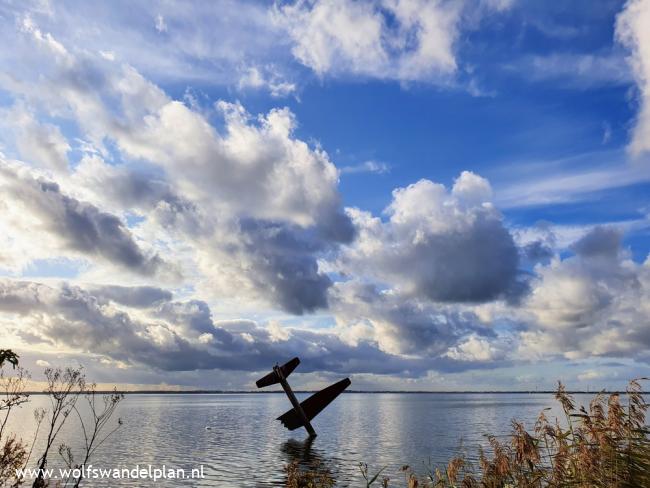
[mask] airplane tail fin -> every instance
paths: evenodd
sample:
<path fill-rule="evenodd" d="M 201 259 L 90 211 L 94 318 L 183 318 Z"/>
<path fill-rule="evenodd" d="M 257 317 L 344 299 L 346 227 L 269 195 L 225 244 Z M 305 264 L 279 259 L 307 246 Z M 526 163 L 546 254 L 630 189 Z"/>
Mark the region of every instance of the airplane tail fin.
<path fill-rule="evenodd" d="M 315 417 L 342 392 L 351 384 L 350 378 L 346 378 L 315 393 L 300 404 L 309 421 Z M 303 422 L 297 412 L 293 408 L 277 418 L 289 430 L 294 430 L 304 425 Z"/>
<path fill-rule="evenodd" d="M 257 387 L 261 388 L 275 384 L 280 382 L 280 379 L 277 374 L 273 371 L 260 379 L 256 382 Z M 289 376 L 294 369 L 300 364 L 299 358 L 295 357 L 286 363 L 280 368 L 285 378 Z"/>

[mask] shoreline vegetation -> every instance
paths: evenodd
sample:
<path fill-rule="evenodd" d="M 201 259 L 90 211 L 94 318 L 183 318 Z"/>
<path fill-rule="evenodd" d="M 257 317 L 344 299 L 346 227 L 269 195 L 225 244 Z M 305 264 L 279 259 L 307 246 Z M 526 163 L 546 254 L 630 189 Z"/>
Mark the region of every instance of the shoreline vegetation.
<path fill-rule="evenodd" d="M 423 473 L 414 471 L 409 465 L 401 466 L 402 479 L 393 480 L 383 475 L 386 466 L 373 471 L 365 462 L 358 465 L 366 487 L 443 488 L 634 488 L 650 487 L 650 430 L 646 422 L 647 405 L 640 383 L 641 379 L 630 381 L 625 393 L 597 393 L 586 407 L 577 405 L 571 393 L 559 381 L 554 396 L 564 414 L 564 419 L 549 419 L 546 414 L 548 408 L 541 411 L 531 431 L 527 430 L 522 422 L 513 419 L 511 431 L 507 436 L 487 435 L 488 448 L 478 447 L 478 462 L 474 463 L 465 455 L 454 457 L 444 466 L 431 466 Z M 328 488 L 336 485 L 328 469 L 304 469 L 297 463 L 291 463 L 286 468 L 288 488 Z"/>
<path fill-rule="evenodd" d="M 650 430 L 646 422 L 647 404 L 641 386 L 641 379 L 631 380 L 625 392 L 601 392 L 596 394 L 586 407 L 577 405 L 572 395 L 590 392 L 568 392 L 561 382 L 553 393 L 564 415 L 562 419 L 547 419 L 548 408 L 541 411 L 531 431 L 526 429 L 523 423 L 513 419 L 510 435 L 487 435 L 486 448 L 478 447 L 478 462 L 473 462 L 465 455 L 454 457 L 444 466 L 432 466 L 419 473 L 408 466 L 401 466 L 402 478 L 390 479 L 384 475 L 385 467 L 370 468 L 365 462 L 358 464 L 365 487 L 446 488 L 558 488 L 562 487 L 595 488 L 650 487 Z M 50 397 L 49 409 L 38 409 L 34 412 L 35 434 L 29 442 L 5 430 L 11 411 L 27 402 L 29 393 L 24 390 L 30 376 L 18 363 L 18 356 L 10 350 L 0 349 L 0 486 L 23 487 L 27 482 L 16 474 L 16 469 L 25 469 L 32 462 L 41 470 L 47 467 L 51 457 L 56 453 L 65 466 L 72 469 L 88 465 L 99 447 L 119 429 L 123 422 L 112 417 L 125 393 L 136 394 L 158 393 L 173 394 L 201 393 L 197 391 L 130 392 L 98 391 L 94 384 L 87 385 L 81 369 L 45 369 L 47 388 L 41 393 Z M 285 465 L 287 488 L 328 488 L 336 485 L 329 467 L 307 467 L 294 462 Z M 82 448 L 77 452 L 56 439 L 65 422 L 79 421 L 83 437 Z M 56 486 L 78 487 L 85 482 L 80 475 L 66 480 L 57 480 Z M 30 482 L 33 488 L 51 486 L 48 480 L 39 477 Z M 91 416 L 81 414 L 77 405 L 80 399 L 85 399 Z M 40 453 L 33 452 L 40 433 L 45 442 Z M 550 393 L 549 392 L 454 392 L 459 393 Z M 450 392 L 376 392 L 384 393 L 454 393 Z"/>
<path fill-rule="evenodd" d="M 29 372 L 19 366 L 19 356 L 11 350 L 0 348 L 0 486 L 16 487 L 31 483 L 33 488 L 41 488 L 50 486 L 78 488 L 84 480 L 82 467 L 90 463 L 97 451 L 122 425 L 121 419 L 111 420 L 124 395 L 117 392 L 102 394 L 96 391 L 96 384 L 87 384 L 82 368 L 45 368 L 46 388 L 44 392 L 50 399 L 48 408 L 38 408 L 34 410 L 34 434 L 31 440 L 22 439 L 14 432 L 5 432 L 12 411 L 29 401 L 29 394 L 25 392 L 25 387 L 30 378 Z M 65 424 L 76 421 L 79 425 L 82 438 L 82 447 L 77 449 L 58 441 L 58 435 Z M 69 473 L 67 479 L 59 479 L 53 484 L 43 476 L 55 452 Z M 24 480 L 24 473 L 34 460 L 38 475 L 32 480 Z M 85 401 L 88 414 L 82 415 L 79 404 Z M 43 441 L 40 451 L 35 451 L 40 434 Z M 11 364 L 11 375 L 5 371 L 5 364 Z"/>

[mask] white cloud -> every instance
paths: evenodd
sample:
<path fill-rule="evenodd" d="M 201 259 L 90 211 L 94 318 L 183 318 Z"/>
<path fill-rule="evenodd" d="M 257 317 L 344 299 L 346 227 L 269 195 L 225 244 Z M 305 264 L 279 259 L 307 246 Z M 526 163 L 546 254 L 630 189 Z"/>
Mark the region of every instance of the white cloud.
<path fill-rule="evenodd" d="M 62 172 L 67 170 L 68 166 L 67 154 L 70 149 L 70 146 L 58 127 L 52 124 L 39 122 L 22 103 L 18 103 L 11 108 L 0 110 L 1 124 L 5 131 L 13 133 L 16 148 L 22 159 L 40 167 L 44 167 L 56 172 Z"/>
<path fill-rule="evenodd" d="M 617 229 L 600 227 L 594 229 L 575 243 L 572 247 L 576 255 L 562 260 L 555 258 L 547 265 L 538 265 L 535 270 L 538 278 L 533 281 L 531 293 L 524 303 L 523 311 L 532 314 L 532 320 L 525 318 L 529 323 L 538 325 L 540 330 L 536 331 L 532 328 L 521 336 L 524 349 L 535 349 L 546 354 L 562 354 L 568 358 L 627 355 L 643 358 L 647 353 L 650 343 L 648 316 L 650 299 L 650 260 L 638 265 L 630 260 L 620 245 L 621 234 Z"/>
<path fill-rule="evenodd" d="M 481 0 L 481 3 L 490 9 L 498 11 L 505 11 L 512 8 L 518 0 Z"/>
<path fill-rule="evenodd" d="M 630 163 L 620 151 L 607 151 L 600 153 L 587 153 L 563 159 L 503 166 L 498 172 L 500 184 L 496 187 L 495 200 L 501 209 L 582 201 L 593 197 L 594 192 L 619 188 L 644 182 L 650 181 L 650 165 L 646 164 L 641 165 Z"/>
<path fill-rule="evenodd" d="M 650 0 L 631 0 L 626 3 L 624 10 L 617 16 L 616 29 L 616 39 L 631 50 L 630 62 L 632 67 L 640 95 L 639 106 L 636 123 L 632 133 L 630 149 L 634 155 L 650 150 Z"/>
<path fill-rule="evenodd" d="M 337 211 L 339 199 L 336 189 L 339 174 L 325 151 L 317 147 L 312 149 L 304 142 L 293 137 L 293 130 L 296 124 L 295 117 L 288 109 L 274 109 L 255 121 L 240 104 L 219 103 L 218 107 L 225 119 L 225 135 L 221 135 L 199 114 L 190 110 L 180 102 L 170 101 L 145 119 L 144 125 L 135 127 L 128 135 L 116 134 L 119 145 L 130 157 L 147 159 L 163 166 L 184 192 L 207 202 L 214 201 L 215 192 L 220 195 L 217 205 L 228 205 L 231 211 L 256 218 L 279 219 L 305 226 L 313 225 L 320 220 L 326 225 Z"/>
<path fill-rule="evenodd" d="M 298 137 L 296 116 L 286 107 L 251 115 L 239 101 L 206 107 L 173 99 L 128 61 L 141 59 L 122 44 L 76 49 L 65 34 L 55 36 L 30 16 L 22 16 L 16 52 L 1 52 L 0 60 L 24 58 L 10 75 L 0 75 L 0 85 L 15 101 L 3 114 L 12 130 L 2 132 L 8 148 L 28 163 L 2 156 L 0 185 L 7 198 L 0 201 L 0 267 L 16 274 L 38 260 L 81 259 L 88 268 L 75 284 L 3 281 L 0 296 L 0 327 L 27 346 L 37 340 L 48 350 L 84 354 L 110 366 L 178 371 L 223 368 L 251 371 L 269 366 L 280 357 L 301 354 L 313 370 L 423 376 L 428 370 L 447 371 L 491 367 L 511 361 L 558 354 L 573 358 L 591 354 L 647 357 L 648 265 L 633 264 L 619 247 L 618 234 L 597 232 L 572 247 L 577 255 L 562 261 L 552 253 L 585 229 L 522 229 L 517 246 L 494 202 L 534 202 L 630 183 L 646 176 L 631 169 L 575 171 L 557 178 L 540 178 L 549 168 L 541 166 L 526 182 L 495 193 L 486 178 L 463 171 L 450 188 L 426 179 L 396 190 L 382 217 L 357 209 L 343 211 L 338 188 L 339 173 L 386 172 L 389 166 L 372 160 L 338 170 L 322 146 Z M 435 81 L 456 71 L 454 48 L 461 14 L 451 2 L 388 1 L 381 3 L 339 1 L 340 12 L 323 2 L 298 2 L 275 10 L 293 34 L 297 57 L 323 76 L 355 75 L 402 80 Z M 232 60 L 240 90 L 264 89 L 283 97 L 297 89 L 274 63 Z M 165 3 L 159 16 L 137 10 L 135 17 L 164 45 L 190 18 Z M 194 37 L 185 28 L 183 53 L 174 51 L 172 67 L 189 59 L 213 69 L 209 48 L 214 39 L 200 29 Z M 305 314 L 326 308 L 335 326 L 319 332 L 283 326 L 284 313 Z M 518 265 L 520 253 L 545 257 L 536 269 L 530 296 Z M 174 300 L 170 291 L 157 288 L 159 279 L 179 268 L 186 282 L 174 281 L 183 299 Z M 228 317 L 237 299 L 248 317 L 278 317 L 270 323 Z M 73 152 L 60 128 L 71 125 Z M 492 10 L 506 9 L 510 2 L 487 2 Z M 515 331 L 495 326 L 516 319 Z M 299 19 L 315 30 L 300 33 Z M 125 39 L 139 38 L 129 27 Z"/>
<path fill-rule="evenodd" d="M 167 32 L 168 28 L 168 27 L 162 14 L 157 14 L 155 18 L 155 27 L 158 32 L 162 33 Z"/>
<path fill-rule="evenodd" d="M 594 370 L 588 370 L 577 375 L 577 379 L 583 382 L 597 380 L 602 378 L 606 375 L 603 372 Z"/>
<path fill-rule="evenodd" d="M 183 193 L 208 205 L 215 201 L 214 213 L 222 213 L 227 205 L 230 213 L 245 213 L 248 217 L 286 220 L 304 226 L 314 225 L 317 220 L 328 226 L 339 211 L 339 198 L 336 189 L 338 173 L 326 152 L 294 137 L 295 116 L 286 108 L 272 109 L 266 114 L 254 118 L 238 103 L 219 102 L 216 106 L 225 123 L 223 134 L 216 130 L 203 114 L 168 96 L 129 65 L 67 52 L 64 59 L 51 61 L 48 56 L 52 49 L 46 48 L 39 74 L 34 73 L 18 86 L 8 85 L 9 89 L 45 113 L 72 118 L 79 124 L 84 136 L 106 155 L 105 140 L 113 140 L 126 158 L 149 161 L 153 165 L 162 167 Z M 213 199 L 216 192 L 220 199 Z"/>
<path fill-rule="evenodd" d="M 376 161 L 372 160 L 368 160 L 360 164 L 351 166 L 345 166 L 340 168 L 340 173 L 343 174 L 371 173 L 378 174 L 384 174 L 390 172 L 391 167 L 386 163 Z"/>
<path fill-rule="evenodd" d="M 6 28 L 0 31 L 0 41 L 15 48 L 2 53 L 2 59 L 8 66 L 24 62 L 29 49 L 17 42 L 11 28 L 13 21 L 19 22 L 23 31 L 64 54 L 64 46 L 79 45 L 87 50 L 136 67 L 140 72 L 163 82 L 206 83 L 250 89 L 265 87 L 273 96 L 280 97 L 294 93 L 306 78 L 298 66 L 305 65 L 320 76 L 358 76 L 407 82 L 452 83 L 460 62 L 457 58 L 457 44 L 464 29 L 473 29 L 487 13 L 501 13 L 511 8 L 513 0 L 465 0 L 457 2 L 446 0 L 300 0 L 276 3 L 224 0 L 188 5 L 171 2 L 153 4 L 118 1 L 113 7 L 79 0 L 67 0 L 63 3 L 51 3 L 46 10 L 28 1 L 9 5 L 4 10 Z M 473 81 L 469 83 L 470 91 L 476 89 Z"/>
<path fill-rule="evenodd" d="M 510 234 L 504 226 L 499 213 L 491 202 L 492 194 L 489 182 L 470 172 L 462 172 L 450 192 L 442 185 L 426 180 L 393 191 L 393 199 L 385 212 L 389 217 L 387 223 L 357 208 L 348 211 L 359 232 L 354 243 L 346 247 L 340 259 L 340 268 L 343 273 L 355 273 L 375 279 L 384 284 L 389 283 L 404 294 L 441 302 L 479 302 L 503 298 L 515 298 L 525 289 L 518 279 L 518 252 Z"/>
<path fill-rule="evenodd" d="M 395 79 L 403 81 L 425 81 L 434 80 L 453 74 L 457 66 L 453 51 L 455 41 L 458 35 L 458 24 L 460 16 L 460 4 L 440 1 L 394 0 L 357 2 L 348 0 L 324 1 L 300 1 L 277 8 L 275 18 L 277 23 L 287 30 L 294 43 L 293 54 L 303 64 L 312 69 L 320 76 L 358 75 L 384 79 Z M 394 18 L 396 25 L 391 25 L 386 18 L 386 12 Z"/>
<path fill-rule="evenodd" d="M 176 275 L 176 271 L 155 252 L 147 252 L 135 239 L 124 223 L 116 216 L 102 211 L 93 205 L 70 197 L 62 192 L 56 183 L 39 176 L 20 164 L 10 162 L 0 158 L 0 187 L 7 198 L 5 204 L 5 212 L 1 219 L 11 228 L 11 236 L 21 235 L 24 241 L 40 238 L 44 256 L 49 253 L 47 249 L 56 248 L 64 257 L 68 251 L 74 256 L 97 258 L 147 276 L 170 277 Z"/>
<path fill-rule="evenodd" d="M 503 357 L 504 355 L 503 351 L 500 351 L 486 339 L 480 337 L 475 334 L 472 334 L 457 346 L 450 348 L 446 355 L 451 358 L 462 361 L 492 361 Z"/>
<path fill-rule="evenodd" d="M 626 85 L 631 82 L 632 76 L 622 52 L 595 53 L 569 53 L 554 53 L 547 55 L 537 55 L 523 58 L 516 67 L 517 71 L 533 81 L 545 81 L 552 82 L 556 86 L 574 89 L 578 88 L 585 89 L 610 85 Z"/>
<path fill-rule="evenodd" d="M 3 11 L 4 26 L 0 31 L 4 45 L 12 45 L 19 49 L 2 52 L 2 59 L 18 63 L 24 53 L 11 28 L 15 18 L 20 24 L 27 15 L 31 23 L 23 28 L 39 34 L 43 43 L 54 41 L 62 46 L 78 45 L 89 52 L 111 52 L 116 59 L 138 67 L 140 71 L 159 80 L 204 82 L 233 86 L 237 84 L 239 67 L 245 63 L 265 64 L 275 62 L 287 65 L 291 58 L 284 51 L 283 32 L 274 27 L 270 19 L 269 6 L 263 2 L 244 2 L 232 0 L 217 0 L 205 3 L 200 2 L 189 5 L 174 2 L 150 3 L 118 0 L 111 5 L 86 2 L 82 0 L 68 0 L 64 3 L 51 2 L 48 10 L 44 11 L 30 2 L 21 2 L 4 6 Z"/>
<path fill-rule="evenodd" d="M 135 212 L 143 221 L 128 231 L 180 259 L 189 274 L 196 277 L 198 288 L 215 293 L 259 299 L 295 314 L 327 306 L 326 292 L 332 282 L 319 268 L 317 257 L 354 237 L 351 222 L 343 212 L 337 188 L 339 173 L 326 152 L 315 143 L 309 144 L 295 137 L 296 118 L 287 108 L 277 108 L 254 118 L 238 103 L 218 102 L 214 107 L 224 123 L 220 131 L 209 123 L 208 115 L 171 98 L 131 66 L 79 52 L 64 50 L 65 56 L 52 58 L 52 46 L 40 44 L 43 65 L 19 84 L 8 83 L 6 87 L 37 112 L 73 120 L 79 127 L 82 138 L 98 150 L 86 153 L 73 169 L 58 176 L 57 191 L 71 202 L 90 201 L 97 214 L 109 215 L 100 209 L 106 207 L 117 213 L 118 228 Z M 109 236 L 103 236 L 92 249 L 104 257 L 109 248 L 102 241 Z M 124 163 L 117 165 L 105 163 L 111 157 L 116 150 Z M 81 236 L 67 232 L 67 242 L 77 244 Z"/>
<path fill-rule="evenodd" d="M 238 84 L 239 90 L 252 89 L 264 89 L 268 91 L 272 97 L 278 98 L 287 96 L 296 92 L 297 88 L 296 84 L 288 81 L 279 73 L 278 69 L 271 65 L 264 67 L 250 66 L 244 70 L 239 80 Z"/>
<path fill-rule="evenodd" d="M 358 280 L 336 283 L 332 289 L 331 308 L 337 322 L 336 333 L 349 344 L 359 347 L 366 341 L 376 343 L 379 349 L 390 354 L 404 355 L 404 359 L 429 358 L 441 369 L 454 369 L 459 357 L 452 357 L 447 354 L 450 349 L 458 346 L 479 331 L 486 331 L 486 327 L 470 309 L 453 305 L 433 304 L 426 300 L 409 297 L 394 291 L 382 291 L 375 286 Z"/>
<path fill-rule="evenodd" d="M 295 328 L 278 332 L 279 323 L 269 328 L 254 321 L 239 319 L 215 321 L 209 306 L 200 300 L 176 301 L 166 298 L 144 309 L 117 302 L 104 295 L 104 289 L 91 290 L 66 283 L 46 284 L 35 282 L 0 279 L 0 326 L 6 334 L 22 341 L 21 348 L 42 354 L 44 350 L 65 351 L 129 368 L 147 367 L 170 372 L 200 370 L 263 371 L 279 359 L 301 355 L 301 372 L 371 373 L 420 375 L 431 367 L 432 361 L 428 358 L 404 358 L 384 352 L 367 340 L 361 340 L 354 346 L 345 343 L 332 331 L 318 332 Z M 128 295 L 129 289 L 125 287 L 120 291 Z M 140 295 L 142 290 L 134 289 Z"/>

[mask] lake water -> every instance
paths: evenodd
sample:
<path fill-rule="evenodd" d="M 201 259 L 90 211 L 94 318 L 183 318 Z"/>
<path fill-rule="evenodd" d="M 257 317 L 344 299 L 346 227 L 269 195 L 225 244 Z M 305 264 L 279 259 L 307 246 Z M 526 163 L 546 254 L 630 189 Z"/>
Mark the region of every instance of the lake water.
<path fill-rule="evenodd" d="M 531 428 L 541 409 L 554 407 L 549 416 L 560 416 L 551 394 L 425 394 L 383 393 L 379 394 L 347 393 L 340 396 L 314 420 L 313 425 L 319 435 L 310 444 L 303 429 L 289 433 L 275 418 L 290 407 L 285 394 L 167 394 L 127 395 L 116 413 L 125 423 L 98 452 L 93 460 L 94 466 L 116 468 L 152 465 L 186 469 L 188 473 L 202 464 L 205 478 L 184 481 L 158 480 L 155 486 L 179 486 L 259 487 L 283 485 L 285 465 L 292 461 L 329 470 L 339 486 L 360 486 L 358 463 L 366 461 L 373 471 L 387 465 L 385 475 L 400 480 L 399 467 L 407 463 L 422 474 L 426 464 L 442 465 L 462 449 L 471 457 L 476 457 L 478 444 L 485 444 L 485 434 L 508 434 L 512 418 L 523 420 Z M 11 428 L 26 440 L 33 435 L 32 411 L 35 407 L 48 405 L 48 397 L 36 395 L 12 418 Z M 71 417 L 56 443 L 65 442 L 78 449 L 81 440 L 75 419 Z M 150 480 L 88 480 L 85 486 L 147 486 L 155 484 Z M 54 448 L 49 467 L 61 465 L 59 455 Z"/>

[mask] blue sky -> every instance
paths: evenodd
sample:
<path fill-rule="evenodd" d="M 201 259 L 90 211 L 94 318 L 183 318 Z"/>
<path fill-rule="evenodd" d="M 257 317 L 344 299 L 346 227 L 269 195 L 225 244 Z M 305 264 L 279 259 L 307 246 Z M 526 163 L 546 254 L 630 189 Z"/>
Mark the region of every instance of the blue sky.
<path fill-rule="evenodd" d="M 549 389 L 558 378 L 576 388 L 619 387 L 632 377 L 650 373 L 650 80 L 650 1 L 642 0 L 557 3 L 516 0 L 362 0 L 259 2 L 225 0 L 211 3 L 137 2 L 126 5 L 79 2 L 8 2 L 0 7 L 0 37 L 7 48 L 0 56 L 0 187 L 3 211 L 0 221 L 0 321 L 9 345 L 22 352 L 27 367 L 80 361 L 99 382 L 151 387 L 250 388 L 258 372 L 288 356 L 301 355 L 308 371 L 297 380 L 308 388 L 347 373 L 359 389 Z"/>

